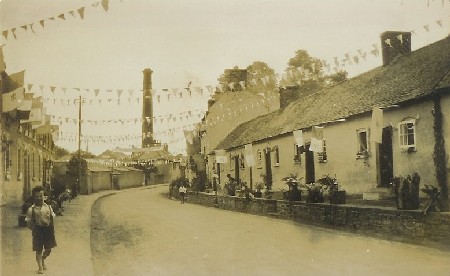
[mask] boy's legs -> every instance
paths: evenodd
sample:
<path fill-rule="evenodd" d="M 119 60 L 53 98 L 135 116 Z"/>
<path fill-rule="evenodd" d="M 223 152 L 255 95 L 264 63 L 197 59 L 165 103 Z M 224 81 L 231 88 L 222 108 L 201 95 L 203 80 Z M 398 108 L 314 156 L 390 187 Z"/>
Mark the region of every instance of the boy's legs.
<path fill-rule="evenodd" d="M 38 269 L 38 273 L 43 273 L 43 264 L 42 249 L 40 250 L 36 250 L 36 261 L 38 265 L 39 271 Z"/>
<path fill-rule="evenodd" d="M 43 270 L 46 270 L 47 268 L 45 264 L 45 259 L 49 256 L 51 252 L 51 248 L 45 248 L 45 249 L 42 255 L 42 266 Z"/>

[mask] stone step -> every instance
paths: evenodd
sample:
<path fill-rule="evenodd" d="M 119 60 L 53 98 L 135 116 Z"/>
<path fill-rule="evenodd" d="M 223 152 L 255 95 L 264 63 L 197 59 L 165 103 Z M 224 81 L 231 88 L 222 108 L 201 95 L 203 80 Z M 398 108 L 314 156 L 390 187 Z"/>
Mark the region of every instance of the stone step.
<path fill-rule="evenodd" d="M 372 188 L 368 191 L 363 193 L 363 200 L 376 200 L 387 199 L 392 197 L 392 192 L 390 188 Z"/>

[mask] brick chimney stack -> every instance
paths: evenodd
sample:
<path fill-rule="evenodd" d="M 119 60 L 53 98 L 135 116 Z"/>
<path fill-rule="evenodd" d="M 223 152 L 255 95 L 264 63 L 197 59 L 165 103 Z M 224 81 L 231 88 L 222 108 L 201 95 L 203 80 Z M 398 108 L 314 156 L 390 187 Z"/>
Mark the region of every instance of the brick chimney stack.
<path fill-rule="evenodd" d="M 382 52 L 383 66 L 389 65 L 399 54 L 402 55 L 407 54 L 411 52 L 411 32 L 387 31 L 380 34 L 382 48 Z"/>
<path fill-rule="evenodd" d="M 149 68 L 143 69 L 143 94 L 142 125 L 142 148 L 150 147 L 156 143 L 153 136 L 153 110 L 152 87 L 152 75 L 153 71 Z"/>

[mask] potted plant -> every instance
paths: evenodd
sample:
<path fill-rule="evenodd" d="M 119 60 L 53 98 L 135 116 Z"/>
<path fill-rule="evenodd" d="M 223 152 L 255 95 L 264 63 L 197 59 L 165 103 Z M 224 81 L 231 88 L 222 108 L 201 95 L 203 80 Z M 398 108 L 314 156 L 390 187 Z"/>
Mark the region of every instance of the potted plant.
<path fill-rule="evenodd" d="M 300 201 L 301 199 L 301 192 L 299 189 L 299 182 L 296 175 L 290 174 L 289 176 L 285 177 L 282 179 L 286 184 L 288 188 L 287 192 L 283 190 L 283 198 L 290 201 Z"/>
<path fill-rule="evenodd" d="M 419 190 L 420 178 L 418 173 L 414 173 L 405 177 L 399 176 L 393 178 L 394 192 L 396 200 L 397 205 L 397 209 L 402 210 L 400 209 L 407 210 L 415 210 L 419 209 L 420 205 L 419 196 Z"/>
<path fill-rule="evenodd" d="M 264 187 L 262 183 L 256 183 L 255 190 L 255 192 L 253 194 L 255 198 L 261 198 L 262 196 L 262 190 Z"/>
<path fill-rule="evenodd" d="M 310 183 L 305 185 L 307 191 L 306 202 L 309 203 L 323 203 L 324 201 L 323 188 L 321 184 L 317 183 Z"/>
<path fill-rule="evenodd" d="M 430 200 L 425 206 L 422 211 L 425 215 L 428 212 L 435 212 L 440 210 L 439 208 L 440 196 L 440 192 L 438 188 L 430 185 L 425 185 L 425 187 L 420 190 L 429 196 Z"/>
<path fill-rule="evenodd" d="M 324 176 L 316 182 L 320 183 L 328 192 L 328 193 L 330 204 L 345 204 L 346 202 L 346 191 L 342 190 L 339 190 L 339 185 L 337 180 L 335 177 L 333 178 L 328 175 L 324 175 Z"/>

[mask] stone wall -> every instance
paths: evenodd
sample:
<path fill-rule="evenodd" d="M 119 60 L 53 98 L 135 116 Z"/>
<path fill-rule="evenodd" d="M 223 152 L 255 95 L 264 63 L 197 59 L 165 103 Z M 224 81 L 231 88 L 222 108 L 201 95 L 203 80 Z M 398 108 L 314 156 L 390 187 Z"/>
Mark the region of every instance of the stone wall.
<path fill-rule="evenodd" d="M 234 197 L 202 193 L 188 192 L 188 198 L 187 202 L 211 207 L 252 214 L 270 216 L 302 223 L 360 234 L 388 240 L 405 242 L 435 247 L 446 250 L 450 250 L 450 213 L 429 213 L 425 215 L 419 210 L 398 210 L 391 208 L 348 205 L 332 205 L 325 203 L 287 202 L 289 201 L 258 198 L 247 199 L 240 197 Z"/>

